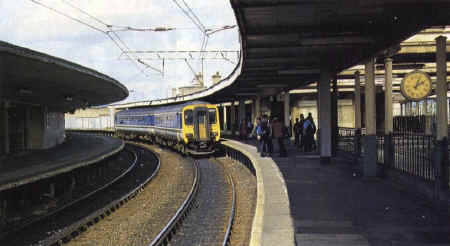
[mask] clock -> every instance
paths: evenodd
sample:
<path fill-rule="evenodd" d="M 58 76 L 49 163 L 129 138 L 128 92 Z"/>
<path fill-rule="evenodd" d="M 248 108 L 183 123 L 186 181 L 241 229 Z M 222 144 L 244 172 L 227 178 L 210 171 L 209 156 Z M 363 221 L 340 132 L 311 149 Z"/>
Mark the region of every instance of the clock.
<path fill-rule="evenodd" d="M 422 99 L 426 97 L 431 93 L 432 89 L 432 83 L 431 79 L 429 75 L 423 72 L 419 71 L 414 71 L 405 75 L 401 83 L 401 92 L 404 97 L 410 100 L 417 101 Z"/>

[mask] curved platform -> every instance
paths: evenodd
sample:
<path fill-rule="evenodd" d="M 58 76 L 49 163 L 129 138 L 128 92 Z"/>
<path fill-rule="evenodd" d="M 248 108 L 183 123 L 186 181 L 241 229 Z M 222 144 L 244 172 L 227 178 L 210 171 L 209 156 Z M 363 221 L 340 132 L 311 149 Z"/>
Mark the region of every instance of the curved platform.
<path fill-rule="evenodd" d="M 251 246 L 270 246 L 274 245 L 295 246 L 295 233 L 293 221 L 289 206 L 289 200 L 286 185 L 281 172 L 275 162 L 270 158 L 260 158 L 254 146 L 249 145 L 233 140 L 221 141 L 221 144 L 240 151 L 250 159 L 256 171 L 257 189 L 257 199 L 250 243 Z"/>
<path fill-rule="evenodd" d="M 68 172 L 77 168 L 95 163 L 101 160 L 113 155 L 123 149 L 125 143 L 121 140 L 116 138 L 101 136 L 70 135 L 63 144 L 53 148 L 45 150 L 32 151 L 20 154 L 9 156 L 0 160 L 0 191 L 8 189 L 54 176 L 63 173 Z"/>
<path fill-rule="evenodd" d="M 227 139 L 223 144 L 244 154 L 250 158 L 256 170 L 258 188 L 257 203 L 251 237 L 252 245 L 285 245 L 328 246 L 351 246 L 419 245 L 450 245 L 450 213 L 448 200 L 443 200 L 437 203 L 420 195 L 394 178 L 365 178 L 361 176 L 359 166 L 340 158 L 334 158 L 331 164 L 322 164 L 318 155 L 301 152 L 288 144 L 288 157 L 277 157 L 278 146 L 274 144 L 275 154 L 271 157 L 261 158 L 254 147 L 255 141 L 251 140 L 244 143 Z"/>

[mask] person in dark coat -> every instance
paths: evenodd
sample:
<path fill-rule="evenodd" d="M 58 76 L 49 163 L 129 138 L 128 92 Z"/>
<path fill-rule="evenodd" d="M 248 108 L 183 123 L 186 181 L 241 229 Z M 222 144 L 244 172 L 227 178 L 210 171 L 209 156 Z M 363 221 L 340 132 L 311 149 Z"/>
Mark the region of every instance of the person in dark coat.
<path fill-rule="evenodd" d="M 268 121 L 268 127 L 269 131 L 267 139 L 268 155 L 271 156 L 272 156 L 273 152 L 273 140 L 272 142 L 273 134 L 272 123 L 272 119 L 266 118 L 268 119 L 267 123 Z"/>
<path fill-rule="evenodd" d="M 300 140 L 299 142 L 300 133 L 302 129 L 302 126 L 300 125 L 299 118 L 297 118 L 295 119 L 294 128 L 294 139 L 295 137 L 294 144 L 297 147 L 301 146 L 300 145 Z"/>
<path fill-rule="evenodd" d="M 279 148 L 279 156 L 282 157 L 286 157 L 287 155 L 286 150 L 284 145 L 285 131 L 284 129 L 285 127 L 280 120 L 278 120 L 275 116 L 274 121 L 272 127 L 273 131 L 273 135 L 277 140 Z"/>
<path fill-rule="evenodd" d="M 299 147 L 301 151 L 304 151 L 304 141 L 303 126 L 305 122 L 305 119 L 303 114 L 300 114 L 300 118 L 299 125 L 300 125 L 299 130 Z"/>
<path fill-rule="evenodd" d="M 261 145 L 260 151 L 261 157 L 267 156 L 271 154 L 269 143 L 270 141 L 271 143 L 271 127 L 270 127 L 268 119 L 266 115 L 265 114 L 262 118 L 260 125 L 260 130 L 262 142 L 262 147 Z"/>
<path fill-rule="evenodd" d="M 308 116 L 305 121 L 303 126 L 304 142 L 304 146 L 305 152 L 309 152 L 312 151 L 314 143 L 314 135 L 316 131 L 316 127 L 313 119 L 311 113 L 309 113 Z"/>

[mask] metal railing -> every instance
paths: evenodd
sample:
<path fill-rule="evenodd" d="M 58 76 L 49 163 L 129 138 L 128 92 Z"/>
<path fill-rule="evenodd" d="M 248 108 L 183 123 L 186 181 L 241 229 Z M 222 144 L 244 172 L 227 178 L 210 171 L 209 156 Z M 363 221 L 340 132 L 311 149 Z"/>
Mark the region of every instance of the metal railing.
<path fill-rule="evenodd" d="M 394 131 L 397 132 L 411 132 L 424 133 L 424 132 L 426 128 L 427 121 L 427 117 L 431 117 L 430 116 L 420 115 L 416 116 L 395 116 L 393 119 L 393 123 Z"/>
<path fill-rule="evenodd" d="M 376 142 L 377 150 L 377 163 L 385 167 L 395 169 L 408 174 L 419 177 L 425 180 L 434 181 L 436 175 L 432 160 L 432 155 L 435 143 L 433 136 L 422 133 L 407 131 L 402 132 L 396 132 L 390 135 L 385 135 L 382 133 L 377 133 Z M 346 153 L 358 158 L 364 155 L 363 139 L 364 131 L 360 134 L 358 129 L 352 128 L 339 128 L 337 146 L 338 151 Z"/>
<path fill-rule="evenodd" d="M 423 178 L 426 180 L 435 180 L 435 169 L 432 162 L 432 153 L 434 144 L 434 140 L 433 136 L 409 132 L 398 132 L 391 135 L 393 151 L 393 162 L 389 164 L 391 167 L 406 173 Z"/>

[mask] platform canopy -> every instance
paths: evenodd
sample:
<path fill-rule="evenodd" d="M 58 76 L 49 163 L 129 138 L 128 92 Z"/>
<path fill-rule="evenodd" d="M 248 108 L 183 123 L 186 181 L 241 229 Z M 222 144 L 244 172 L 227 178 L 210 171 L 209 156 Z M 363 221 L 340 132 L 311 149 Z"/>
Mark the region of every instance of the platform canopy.
<path fill-rule="evenodd" d="M 362 1 L 348 0 L 310 1 L 286 0 L 232 0 L 232 5 L 238 21 L 242 38 L 243 61 L 241 74 L 234 84 L 210 98 L 224 98 L 232 96 L 249 96 L 259 94 L 271 94 L 277 91 L 295 88 L 319 80 L 321 70 L 328 69 L 332 74 L 336 74 L 371 57 L 379 57 L 391 52 L 397 51 L 400 42 L 425 28 L 432 26 L 444 26 L 450 23 L 450 2 L 441 0 L 366 0 Z"/>
<path fill-rule="evenodd" d="M 187 100 L 201 99 L 217 103 L 229 101 L 241 97 L 250 97 L 258 95 L 270 95 L 296 88 L 318 81 L 322 70 L 328 70 L 332 74 L 337 74 L 358 64 L 362 64 L 370 57 L 380 58 L 394 54 L 403 48 L 399 46 L 402 41 L 427 28 L 450 25 L 450 1 L 446 0 L 285 0 L 231 0 L 231 4 L 236 16 L 241 38 L 241 60 L 235 71 L 229 76 L 206 90 L 179 97 L 157 100 L 149 102 L 131 103 L 123 106 L 134 106 L 171 103 Z M 393 59 L 408 63 L 424 56 L 431 62 L 434 58 L 434 54 L 421 54 L 417 57 L 412 54 L 403 55 L 401 54 Z"/>
<path fill-rule="evenodd" d="M 98 72 L 71 62 L 42 53 L 0 41 L 0 75 L 2 90 L 2 98 L 12 102 L 47 106 L 49 110 L 56 111 L 69 111 L 79 108 L 90 106 L 107 104 L 121 100 L 128 96 L 128 91 L 126 87 L 114 79 Z"/>

